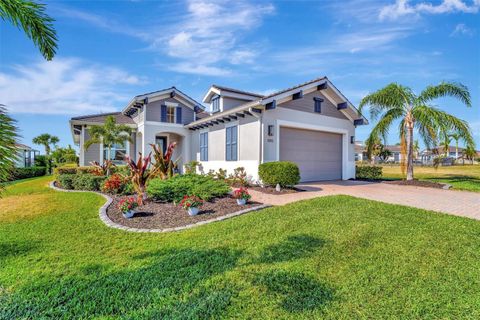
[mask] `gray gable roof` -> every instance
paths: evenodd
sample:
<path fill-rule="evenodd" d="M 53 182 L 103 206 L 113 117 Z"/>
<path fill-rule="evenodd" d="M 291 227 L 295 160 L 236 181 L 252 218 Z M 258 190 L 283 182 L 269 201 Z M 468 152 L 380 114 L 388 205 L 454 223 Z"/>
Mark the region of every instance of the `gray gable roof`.
<path fill-rule="evenodd" d="M 118 124 L 135 124 L 135 123 L 132 118 L 129 117 L 125 115 L 120 112 L 113 112 L 111 113 L 106 113 L 87 115 L 86 116 L 72 117 L 71 120 L 83 121 L 88 122 L 93 122 L 104 123 L 106 118 L 109 116 L 114 116 L 115 119 Z"/>

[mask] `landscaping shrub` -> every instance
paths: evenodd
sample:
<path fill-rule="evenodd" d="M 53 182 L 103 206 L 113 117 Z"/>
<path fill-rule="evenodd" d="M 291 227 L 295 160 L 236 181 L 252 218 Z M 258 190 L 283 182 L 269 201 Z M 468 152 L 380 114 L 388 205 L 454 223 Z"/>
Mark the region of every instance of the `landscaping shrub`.
<path fill-rule="evenodd" d="M 30 167 L 26 168 L 14 168 L 11 173 L 10 176 L 10 181 L 18 180 L 23 179 L 41 176 L 44 176 L 46 173 L 46 168 L 44 167 Z"/>
<path fill-rule="evenodd" d="M 149 182 L 147 189 L 148 195 L 154 199 L 160 201 L 171 202 L 173 201 L 178 202 L 186 195 L 199 197 L 206 201 L 210 200 L 213 198 L 222 196 L 228 193 L 230 189 L 224 181 L 220 180 L 215 180 L 211 177 L 193 174 L 187 175 L 177 175 L 168 180 L 154 179 Z"/>
<path fill-rule="evenodd" d="M 126 179 L 122 176 L 118 174 L 113 174 L 107 178 L 104 182 L 102 186 L 101 191 L 106 193 L 117 194 L 122 193 L 122 191 L 126 184 Z"/>
<path fill-rule="evenodd" d="M 294 186 L 300 182 L 300 173 L 298 167 L 295 163 L 287 161 L 280 161 L 276 162 L 270 162 L 264 163 L 259 165 L 259 176 L 262 181 L 265 185 L 275 186 L 278 184 L 283 187 Z"/>
<path fill-rule="evenodd" d="M 98 176 L 93 174 L 78 174 L 74 176 L 73 184 L 73 188 L 76 190 L 80 190 L 99 191 L 106 177 L 102 176 Z"/>
<path fill-rule="evenodd" d="M 248 186 L 248 183 L 247 174 L 244 167 L 239 167 L 235 169 L 234 168 L 234 173 L 229 175 L 226 181 L 229 185 L 236 187 L 244 187 Z"/>
<path fill-rule="evenodd" d="M 73 182 L 76 176 L 75 174 L 61 174 L 57 176 L 56 181 L 59 185 L 62 188 L 70 190 L 74 189 Z"/>
<path fill-rule="evenodd" d="M 122 195 L 131 195 L 135 194 L 135 190 L 133 184 L 131 182 L 127 182 L 124 186 L 121 192 Z"/>
<path fill-rule="evenodd" d="M 356 179 L 376 180 L 381 179 L 382 175 L 382 167 L 378 166 L 356 166 Z"/>
<path fill-rule="evenodd" d="M 34 166 L 37 167 L 46 167 L 48 162 L 47 159 L 46 155 L 36 155 L 34 161 Z"/>
<path fill-rule="evenodd" d="M 58 175 L 69 174 L 76 174 L 77 172 L 77 166 L 62 166 L 54 169 L 54 174 Z"/>
<path fill-rule="evenodd" d="M 96 172 L 96 168 L 92 166 L 82 166 L 77 168 L 77 173 L 82 174 L 92 174 Z"/>

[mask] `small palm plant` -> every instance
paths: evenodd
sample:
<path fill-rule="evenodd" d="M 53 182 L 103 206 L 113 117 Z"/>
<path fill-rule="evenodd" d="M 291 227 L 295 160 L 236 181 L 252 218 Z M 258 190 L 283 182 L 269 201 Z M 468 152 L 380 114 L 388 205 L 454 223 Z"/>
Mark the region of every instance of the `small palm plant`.
<path fill-rule="evenodd" d="M 139 153 L 139 157 L 137 162 L 136 162 L 128 156 L 125 157 L 125 160 L 130 169 L 130 174 L 129 179 L 132 183 L 135 191 L 137 193 L 139 205 L 143 205 L 143 202 L 146 198 L 146 187 L 147 183 L 153 176 L 153 171 L 148 170 L 149 165 L 151 161 L 151 153 L 146 157 L 142 157 L 142 153 Z"/>
<path fill-rule="evenodd" d="M 158 146 L 154 144 L 149 144 L 152 146 L 154 154 L 153 155 L 155 161 L 153 164 L 152 174 L 157 177 L 159 177 L 163 180 L 169 179 L 169 178 L 173 177 L 175 169 L 177 168 L 177 164 L 178 160 L 174 162 L 172 159 L 173 153 L 176 146 L 176 142 L 169 143 L 169 145 L 164 155 L 162 149 Z"/>
<path fill-rule="evenodd" d="M 12 168 L 17 155 L 17 149 L 15 144 L 17 137 L 17 128 L 14 120 L 6 113 L 6 109 L 0 104 L 0 191 L 2 191 L 3 185 L 2 183 L 6 181 L 10 178 L 10 172 Z"/>
<path fill-rule="evenodd" d="M 467 106 L 471 108 L 471 98 L 468 89 L 462 84 L 447 82 L 443 82 L 438 85 L 425 88 L 419 95 L 415 94 L 411 88 L 396 83 L 392 83 L 381 89 L 364 97 L 361 102 L 359 108 L 360 113 L 368 104 L 370 108 L 370 113 L 373 120 L 381 118 L 374 127 L 368 139 L 372 140 L 379 138 L 386 140 L 389 129 L 395 121 L 400 121 L 399 134 L 402 147 L 402 166 L 406 166 L 406 180 L 414 180 L 413 163 L 414 129 L 419 133 L 428 149 L 437 139 L 437 132 L 442 127 L 457 132 L 466 143 L 473 145 L 473 140 L 468 123 L 429 104 L 434 100 L 441 97 L 450 96 L 457 99 Z"/>

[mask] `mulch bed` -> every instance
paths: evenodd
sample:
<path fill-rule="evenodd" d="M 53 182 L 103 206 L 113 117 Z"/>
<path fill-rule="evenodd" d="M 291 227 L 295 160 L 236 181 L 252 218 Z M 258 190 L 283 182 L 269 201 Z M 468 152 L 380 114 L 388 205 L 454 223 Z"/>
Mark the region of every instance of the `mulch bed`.
<path fill-rule="evenodd" d="M 113 202 L 107 209 L 107 216 L 114 222 L 129 227 L 147 229 L 158 229 L 179 227 L 222 216 L 231 213 L 261 205 L 261 203 L 249 201 L 246 205 L 242 206 L 237 205 L 236 200 L 230 197 L 218 198 L 209 202 L 205 202 L 197 216 L 189 216 L 187 212 L 179 206 L 175 206 L 171 203 L 161 203 L 150 200 L 145 201 L 144 205 L 136 209 L 137 212 L 133 218 L 125 219 L 118 207 L 118 202 L 125 197 L 113 196 Z"/>
<path fill-rule="evenodd" d="M 403 180 L 395 180 L 393 181 L 384 181 L 384 183 L 391 184 L 402 185 L 406 185 L 423 187 L 436 188 L 443 189 L 445 188 L 445 184 L 438 183 L 429 181 L 417 180 L 409 180 L 411 181 Z"/>
<path fill-rule="evenodd" d="M 281 188 L 281 191 L 279 192 L 273 187 L 265 187 L 255 186 L 251 186 L 247 188 L 253 190 L 267 194 L 272 194 L 277 195 L 294 193 L 301 192 L 305 191 L 305 190 L 297 188 Z"/>

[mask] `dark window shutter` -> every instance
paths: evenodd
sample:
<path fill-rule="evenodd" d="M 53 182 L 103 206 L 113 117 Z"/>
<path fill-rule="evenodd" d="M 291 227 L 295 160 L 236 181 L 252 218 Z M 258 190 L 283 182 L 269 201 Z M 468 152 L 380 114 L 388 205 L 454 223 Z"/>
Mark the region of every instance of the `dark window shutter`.
<path fill-rule="evenodd" d="M 182 107 L 176 107 L 176 122 L 177 124 L 181 124 L 182 122 Z"/>
<path fill-rule="evenodd" d="M 315 96 L 314 101 L 314 112 L 319 113 L 321 113 L 321 104 L 323 101 L 324 100 L 320 98 L 316 98 Z"/>
<path fill-rule="evenodd" d="M 165 105 L 161 105 L 161 122 L 167 122 L 167 106 Z"/>

